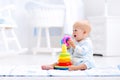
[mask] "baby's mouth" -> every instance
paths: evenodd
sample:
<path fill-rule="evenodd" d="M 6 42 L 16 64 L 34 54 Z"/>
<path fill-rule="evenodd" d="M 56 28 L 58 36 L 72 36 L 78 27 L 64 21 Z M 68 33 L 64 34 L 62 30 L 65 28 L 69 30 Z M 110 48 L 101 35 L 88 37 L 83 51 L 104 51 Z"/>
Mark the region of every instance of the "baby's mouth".
<path fill-rule="evenodd" d="M 73 36 L 76 37 L 76 35 Z"/>

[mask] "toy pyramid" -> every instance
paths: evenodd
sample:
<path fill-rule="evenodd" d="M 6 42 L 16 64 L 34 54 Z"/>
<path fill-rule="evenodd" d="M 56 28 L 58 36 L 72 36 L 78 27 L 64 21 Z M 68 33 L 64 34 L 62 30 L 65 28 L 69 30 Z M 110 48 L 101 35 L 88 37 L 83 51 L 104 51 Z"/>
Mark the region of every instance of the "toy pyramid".
<path fill-rule="evenodd" d="M 68 70 L 68 66 L 72 65 L 71 60 L 71 58 L 70 53 L 67 52 L 67 48 L 65 44 L 62 44 L 62 51 L 59 56 L 58 58 L 58 62 L 56 66 L 53 68 L 60 70 Z"/>

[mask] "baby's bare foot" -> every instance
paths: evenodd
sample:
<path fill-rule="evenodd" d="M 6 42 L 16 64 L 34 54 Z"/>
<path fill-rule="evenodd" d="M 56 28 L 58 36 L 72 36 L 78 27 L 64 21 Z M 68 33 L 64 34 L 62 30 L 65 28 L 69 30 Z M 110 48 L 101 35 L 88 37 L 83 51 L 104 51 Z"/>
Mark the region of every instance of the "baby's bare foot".
<path fill-rule="evenodd" d="M 42 67 L 41 65 L 42 70 L 47 70 L 54 69 L 53 66 L 47 65 L 43 65 Z"/>

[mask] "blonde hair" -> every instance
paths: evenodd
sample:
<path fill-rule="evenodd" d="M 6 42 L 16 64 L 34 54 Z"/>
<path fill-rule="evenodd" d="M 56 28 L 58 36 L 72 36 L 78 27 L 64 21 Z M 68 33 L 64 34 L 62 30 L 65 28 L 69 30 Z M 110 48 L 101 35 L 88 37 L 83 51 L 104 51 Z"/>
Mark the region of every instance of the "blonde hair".
<path fill-rule="evenodd" d="M 80 27 L 82 29 L 88 34 L 90 33 L 91 29 L 90 23 L 86 20 L 80 20 L 82 21 L 78 21 L 72 26 L 75 27 Z"/>

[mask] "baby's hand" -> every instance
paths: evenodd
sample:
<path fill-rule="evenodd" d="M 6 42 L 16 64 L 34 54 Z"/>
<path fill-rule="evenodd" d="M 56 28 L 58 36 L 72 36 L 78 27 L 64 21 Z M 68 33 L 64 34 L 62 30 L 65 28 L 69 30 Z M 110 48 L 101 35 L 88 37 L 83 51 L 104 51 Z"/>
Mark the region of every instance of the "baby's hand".
<path fill-rule="evenodd" d="M 47 70 L 54 69 L 54 67 L 50 65 L 44 65 L 40 67 L 43 69 L 41 70 Z"/>
<path fill-rule="evenodd" d="M 72 47 L 69 45 L 68 44 L 67 49 L 70 49 Z"/>
<path fill-rule="evenodd" d="M 72 39 L 71 39 L 67 41 L 70 46 L 74 48 L 75 48 L 75 45 Z"/>

